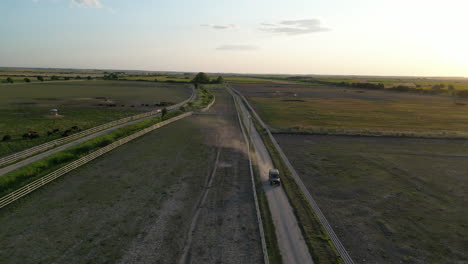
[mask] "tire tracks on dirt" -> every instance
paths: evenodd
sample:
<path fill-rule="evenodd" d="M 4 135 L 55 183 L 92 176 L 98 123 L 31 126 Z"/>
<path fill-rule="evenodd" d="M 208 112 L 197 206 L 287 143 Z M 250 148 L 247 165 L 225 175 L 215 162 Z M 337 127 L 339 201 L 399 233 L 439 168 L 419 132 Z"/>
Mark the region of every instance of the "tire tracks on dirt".
<path fill-rule="evenodd" d="M 181 264 L 190 263 L 191 249 L 193 237 L 193 233 L 197 225 L 197 223 L 200 213 L 201 209 L 206 201 L 214 180 L 218 166 L 219 159 L 221 151 L 221 147 L 218 147 L 214 166 L 210 176 L 207 180 L 206 186 L 203 194 L 197 206 L 197 208 L 192 218 L 192 219 L 185 246 L 184 247 L 183 253 L 178 263 Z M 218 138 L 216 141 L 220 140 Z"/>

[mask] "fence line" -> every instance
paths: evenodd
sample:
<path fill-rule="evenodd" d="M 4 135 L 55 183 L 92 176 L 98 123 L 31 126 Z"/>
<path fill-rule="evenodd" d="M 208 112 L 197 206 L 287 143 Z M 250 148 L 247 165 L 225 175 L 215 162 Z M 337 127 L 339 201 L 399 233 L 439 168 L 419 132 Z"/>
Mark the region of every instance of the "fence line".
<path fill-rule="evenodd" d="M 0 166 L 12 163 L 24 158 L 31 156 L 37 153 L 45 151 L 66 143 L 97 132 L 122 124 L 154 115 L 158 114 L 162 111 L 160 109 L 152 111 L 132 116 L 117 120 L 104 124 L 88 129 L 66 137 L 47 142 L 43 144 L 21 151 L 15 153 L 4 157 L 0 158 Z M 195 96 L 196 92 L 192 86 L 192 94 L 189 98 L 178 104 L 167 107 L 168 110 L 172 110 L 180 107 L 192 100 Z"/>
<path fill-rule="evenodd" d="M 116 148 L 130 141 L 156 129 L 169 124 L 176 121 L 192 115 L 194 112 L 188 112 L 165 121 L 163 121 L 144 129 L 131 135 L 114 142 L 98 150 L 87 155 L 64 166 L 22 187 L 13 192 L 6 195 L 0 199 L 0 209 L 15 201 L 23 197 L 37 189 L 56 179 L 77 168 Z"/>
<path fill-rule="evenodd" d="M 336 249 L 346 264 L 354 264 L 354 262 L 336 234 L 316 202 L 313 198 L 300 177 L 279 145 L 267 126 L 253 108 L 245 97 L 234 88 L 230 87 L 245 103 L 252 112 L 255 117 L 260 123 L 262 127 L 266 130 L 270 139 L 280 155 L 285 162 L 288 168 L 292 174 L 297 184 L 300 188 L 303 193 L 306 197 L 309 204 L 319 219 L 320 222 L 328 234 Z"/>
<path fill-rule="evenodd" d="M 259 231 L 261 239 L 262 248 L 264 264 L 268 264 L 270 263 L 263 225 L 263 222 L 260 210 L 256 188 L 256 184 L 255 182 L 251 154 L 250 144 L 250 140 L 247 135 L 243 125 L 242 126 L 243 121 L 241 120 L 240 111 L 237 105 L 238 101 L 235 95 L 229 90 L 228 91 L 232 97 L 235 104 L 237 115 L 242 133 L 247 146 L 246 145 L 248 155 L 250 172 L 251 183 L 252 187 L 256 210 L 258 227 L 259 227 Z"/>

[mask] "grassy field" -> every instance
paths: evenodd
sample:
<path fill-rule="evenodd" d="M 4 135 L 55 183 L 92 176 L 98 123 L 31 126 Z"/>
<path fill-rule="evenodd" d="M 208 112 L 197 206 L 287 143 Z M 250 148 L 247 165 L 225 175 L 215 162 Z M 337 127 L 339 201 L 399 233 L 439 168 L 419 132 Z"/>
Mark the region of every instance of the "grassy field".
<path fill-rule="evenodd" d="M 76 81 L 72 82 L 52 82 L 17 85 L 8 85 L 0 86 L 2 97 L 0 97 L 0 105 L 31 105 L 36 106 L 44 105 L 57 106 L 64 105 L 95 106 L 102 102 L 98 100 L 106 98 L 115 102 L 120 105 L 123 104 L 127 106 L 133 104 L 137 105 L 142 103 L 151 104 L 162 101 L 167 101 L 178 102 L 190 96 L 191 91 L 188 85 L 156 84 L 158 83 L 114 81 Z"/>
<path fill-rule="evenodd" d="M 183 75 L 154 75 L 150 76 L 144 75 L 138 76 L 125 76 L 121 79 L 130 80 L 136 80 L 153 81 L 157 80 L 159 82 L 191 82 L 194 76 L 194 75 L 187 76 Z M 225 82 L 232 83 L 279 83 L 287 81 L 281 81 L 272 79 L 241 76 L 223 76 Z M 214 75 L 209 75 L 211 79 L 215 79 L 217 77 L 215 73 Z"/>
<path fill-rule="evenodd" d="M 468 217 L 466 210 L 468 158 L 468 141 L 451 140 L 321 136 L 304 135 L 275 135 L 279 142 L 311 193 L 317 201 L 354 260 L 360 262 L 365 259 L 367 263 L 464 263 L 468 261 Z"/>
<path fill-rule="evenodd" d="M 72 82 L 24 84 L 0 86 L 2 93 L 0 100 L 0 156 L 6 155 L 39 144 L 61 137 L 62 132 L 76 126 L 82 130 L 145 111 L 149 111 L 155 108 L 154 104 L 162 102 L 178 102 L 182 101 L 190 96 L 191 90 L 188 85 L 143 83 L 119 81 L 79 81 Z M 39 134 L 38 138 L 24 140 L 21 136 L 33 130 Z M 50 108 L 58 108 L 60 117 L 55 118 L 51 117 L 49 112 Z M 61 131 L 48 136 L 48 132 L 56 129 Z M 11 140 L 1 141 L 5 135 L 11 136 Z M 72 130 L 73 134 L 79 130 Z"/>
<path fill-rule="evenodd" d="M 444 85 L 446 91 L 449 85 L 453 85 L 456 90 L 464 90 L 468 89 L 468 78 L 432 77 L 378 77 L 340 76 L 293 76 L 291 77 L 277 77 L 277 79 L 290 81 L 303 84 L 308 83 L 321 82 L 335 84 L 339 84 L 343 82 L 350 83 L 372 83 L 374 84 L 383 83 L 385 88 L 390 88 L 401 85 L 426 90 L 431 90 L 436 85 Z"/>
<path fill-rule="evenodd" d="M 287 82 L 268 78 L 257 77 L 237 76 L 223 76 L 224 80 L 229 83 L 256 83 L 260 84 L 265 83 L 278 83 Z"/>
<path fill-rule="evenodd" d="M 0 156 L 6 155 L 62 137 L 63 132 L 70 129 L 75 126 L 82 130 L 106 123 L 132 115 L 142 113 L 138 111 L 126 110 L 94 109 L 78 108 L 65 108 L 60 112 L 67 118 L 49 118 L 43 113 L 48 113 L 49 108 L 39 107 L 28 107 L 8 108 L 0 107 L 0 115 L 1 119 L 0 128 L 0 139 L 6 135 L 11 135 L 11 140 L 0 142 Z M 29 139 L 23 139 L 21 136 L 29 131 L 35 131 L 39 134 L 39 138 Z M 61 130 L 48 136 L 47 132 L 53 130 L 57 129 Z M 74 134 L 80 130 L 73 130 Z"/>
<path fill-rule="evenodd" d="M 416 100 L 397 100 L 374 101 L 364 99 L 342 98 L 302 98 L 295 100 L 285 97 L 272 98 L 250 97 L 251 101 L 265 120 L 274 128 L 280 130 L 312 131 L 322 128 L 335 128 L 360 130 L 394 130 L 439 131 L 468 131 L 468 107 L 455 105 L 452 101 L 443 98 L 432 100 L 429 104 Z"/>
<path fill-rule="evenodd" d="M 243 85 L 237 87 L 247 96 L 264 120 L 277 132 L 324 133 L 339 133 L 355 132 L 356 134 L 395 135 L 403 134 L 420 136 L 429 135 L 446 135 L 453 134 L 465 136 L 468 129 L 468 107 L 465 100 L 456 100 L 447 96 L 422 95 L 385 91 L 375 91 L 355 89 L 345 89 L 321 85 L 317 86 L 293 85 L 279 85 L 269 86 Z"/>
<path fill-rule="evenodd" d="M 193 78 L 193 76 L 175 75 L 174 76 L 168 75 L 158 75 L 152 76 L 143 75 L 139 76 L 128 76 L 122 77 L 122 79 L 129 80 L 139 80 L 150 81 L 165 82 L 169 82 L 173 81 L 174 82 L 185 82 L 189 83 Z"/>

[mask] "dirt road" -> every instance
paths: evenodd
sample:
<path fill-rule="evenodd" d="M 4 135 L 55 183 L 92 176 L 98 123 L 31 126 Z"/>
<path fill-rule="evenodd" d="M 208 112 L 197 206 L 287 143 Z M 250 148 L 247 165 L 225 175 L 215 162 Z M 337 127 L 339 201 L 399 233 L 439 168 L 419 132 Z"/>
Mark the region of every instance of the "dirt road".
<path fill-rule="evenodd" d="M 205 114 L 198 116 L 200 122 L 206 126 L 206 133 L 209 139 L 209 143 L 216 147 L 220 153 L 212 175 L 211 183 L 206 184 L 207 190 L 206 199 L 200 203 L 198 215 L 194 222 L 194 227 L 191 233 L 191 239 L 186 246 L 185 256 L 178 263 L 263 263 L 263 258 L 260 235 L 258 228 L 254 198 L 252 192 L 249 164 L 245 146 L 237 117 L 235 106 L 231 96 L 223 89 L 213 91 L 216 97 L 216 103 L 212 109 Z"/>
<path fill-rule="evenodd" d="M 306 244 L 303 237 L 292 208 L 282 187 L 273 187 L 268 184 L 268 169 L 273 168 L 273 164 L 266 148 L 260 136 L 255 129 L 249 117 L 249 113 L 243 104 L 238 100 L 244 123 L 248 130 L 254 147 L 258 155 L 259 167 L 264 189 L 267 197 L 274 223 L 276 228 L 276 232 L 281 253 L 284 263 L 313 263 Z"/>

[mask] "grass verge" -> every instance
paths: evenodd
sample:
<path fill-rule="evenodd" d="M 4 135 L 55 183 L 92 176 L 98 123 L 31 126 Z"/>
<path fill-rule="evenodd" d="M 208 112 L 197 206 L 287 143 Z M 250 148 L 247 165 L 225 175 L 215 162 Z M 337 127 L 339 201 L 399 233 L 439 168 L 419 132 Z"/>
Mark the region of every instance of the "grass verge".
<path fill-rule="evenodd" d="M 253 114 L 251 113 L 252 118 L 255 128 L 259 133 L 272 159 L 274 166 L 279 170 L 282 177 L 282 185 L 286 193 L 290 203 L 296 216 L 303 235 L 314 262 L 318 264 L 327 263 L 333 264 L 338 263 L 344 263 L 341 257 L 340 257 L 328 235 L 323 228 L 319 220 L 310 206 L 306 198 L 300 190 L 295 181 L 291 173 L 282 159 L 269 137 L 267 132 L 260 124 Z"/>
<path fill-rule="evenodd" d="M 111 133 L 95 138 L 83 143 L 58 153 L 6 174 L 0 177 L 0 197 L 1 197 L 37 179 L 48 174 L 65 165 L 71 162 L 89 154 L 118 140 L 123 138 L 143 129 L 160 122 L 176 116 L 180 114 L 180 110 L 166 114 L 164 117 L 158 117 L 142 121 L 126 127 L 121 128 Z"/>
<path fill-rule="evenodd" d="M 198 96 L 197 101 L 188 103 L 183 109 L 185 109 L 187 111 L 195 110 L 199 110 L 202 109 L 210 104 L 214 98 L 214 97 L 208 90 L 203 87 L 201 87 L 197 90 L 198 92 Z"/>

